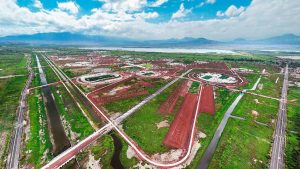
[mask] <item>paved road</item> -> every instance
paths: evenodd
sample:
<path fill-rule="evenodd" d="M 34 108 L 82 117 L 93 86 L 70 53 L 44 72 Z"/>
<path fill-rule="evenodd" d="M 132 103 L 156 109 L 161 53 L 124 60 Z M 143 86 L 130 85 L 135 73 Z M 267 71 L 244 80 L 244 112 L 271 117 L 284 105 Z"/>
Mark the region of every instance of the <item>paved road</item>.
<path fill-rule="evenodd" d="M 11 138 L 9 151 L 8 158 L 6 164 L 6 169 L 17 169 L 18 167 L 20 151 L 22 137 L 23 127 L 24 117 L 24 113 L 26 109 L 26 98 L 28 93 L 28 89 L 31 83 L 33 77 L 33 73 L 30 63 L 31 65 L 31 57 L 29 57 L 29 61 L 27 66 L 28 72 L 29 70 L 29 75 L 24 88 L 21 94 L 21 96 L 19 100 L 19 106 L 17 110 L 17 120 L 15 126 L 14 131 Z"/>
<path fill-rule="evenodd" d="M 66 163 L 70 160 L 75 157 L 75 155 L 81 151 L 83 149 L 92 143 L 101 136 L 112 130 L 114 127 L 114 125 L 118 125 L 119 124 L 124 120 L 135 112 L 144 105 L 162 92 L 173 84 L 181 78 L 179 77 L 178 77 L 157 91 L 153 94 L 144 99 L 144 100 L 135 106 L 125 113 L 120 116 L 114 120 L 113 119 L 113 124 L 111 123 L 108 124 L 103 127 L 88 137 L 69 149 L 57 156 L 46 165 L 42 169 L 58 168 L 65 164 Z M 51 66 L 61 77 L 61 78 L 65 80 L 67 78 L 62 71 L 61 71 L 53 64 L 46 58 L 45 58 Z M 188 70 L 188 71 L 181 75 L 181 77 L 182 77 L 189 73 L 192 70 Z"/>
<path fill-rule="evenodd" d="M 278 117 L 276 127 L 274 134 L 274 141 L 272 147 L 272 152 L 271 156 L 270 169 L 283 169 L 284 167 L 284 154 L 285 140 L 286 120 L 287 120 L 286 113 L 287 94 L 288 88 L 288 64 L 285 69 L 285 73 L 284 78 L 282 91 L 280 104 L 278 113 Z"/>
<path fill-rule="evenodd" d="M 214 136 L 201 159 L 198 169 L 206 169 L 208 166 L 216 149 L 216 148 L 221 136 L 224 129 L 225 128 L 229 118 L 231 117 L 231 113 L 232 113 L 239 102 L 247 91 L 247 90 L 243 90 L 240 94 L 231 105 L 226 112 L 214 135 Z M 261 76 L 260 76 L 252 88 L 248 90 L 254 90 L 255 90 L 261 79 Z M 263 72 L 265 71 L 264 69 Z"/>

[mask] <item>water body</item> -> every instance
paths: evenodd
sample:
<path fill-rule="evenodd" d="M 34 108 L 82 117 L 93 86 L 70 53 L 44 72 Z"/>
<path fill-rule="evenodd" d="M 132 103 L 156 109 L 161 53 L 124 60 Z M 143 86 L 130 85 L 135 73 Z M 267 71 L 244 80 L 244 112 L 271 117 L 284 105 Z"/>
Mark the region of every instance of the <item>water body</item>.
<path fill-rule="evenodd" d="M 103 50 L 117 50 L 141 52 L 153 52 L 172 53 L 197 53 L 201 54 L 208 53 L 229 54 L 235 54 L 237 53 L 231 50 L 219 49 L 208 49 L 190 48 L 191 49 L 185 48 L 131 48 L 113 47 L 94 47 L 96 48 L 90 47 L 92 48 L 81 48 L 84 49 L 91 49 L 98 50 L 96 49 Z"/>
<path fill-rule="evenodd" d="M 48 123 L 50 130 L 52 134 L 52 138 L 54 143 L 52 152 L 54 156 L 58 155 L 59 154 L 71 146 L 70 142 L 67 137 L 64 130 L 63 125 L 62 125 L 58 110 L 56 105 L 51 91 L 49 86 L 45 86 L 42 88 L 42 92 L 43 98 L 47 112 Z M 43 70 L 40 63 L 39 59 L 36 55 L 37 66 L 38 64 L 39 73 L 42 85 L 46 85 L 48 84 Z"/>
<path fill-rule="evenodd" d="M 111 134 L 112 138 L 113 138 L 115 150 L 110 164 L 114 169 L 124 169 L 124 167 L 121 162 L 120 159 L 120 155 L 122 147 L 121 141 L 115 134 Z"/>

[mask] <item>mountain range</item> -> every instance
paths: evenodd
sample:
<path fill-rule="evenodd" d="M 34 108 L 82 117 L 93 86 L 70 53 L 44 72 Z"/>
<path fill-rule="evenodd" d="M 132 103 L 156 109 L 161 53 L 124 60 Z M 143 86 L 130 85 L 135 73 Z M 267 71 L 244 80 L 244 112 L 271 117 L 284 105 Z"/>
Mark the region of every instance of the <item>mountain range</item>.
<path fill-rule="evenodd" d="M 300 36 L 292 34 L 287 34 L 273 37 L 265 39 L 255 40 L 237 39 L 232 41 L 226 42 L 219 41 L 202 38 L 194 38 L 188 37 L 181 39 L 154 40 L 144 40 L 146 41 L 124 38 L 112 37 L 108 36 L 88 35 L 79 34 L 67 32 L 62 32 L 58 33 L 41 33 L 29 35 L 18 35 L 12 36 L 0 37 L 0 44 L 34 44 L 39 45 L 43 44 L 62 45 L 88 45 L 101 46 L 105 46 L 132 47 L 193 47 L 209 45 L 259 45 L 300 45 Z"/>

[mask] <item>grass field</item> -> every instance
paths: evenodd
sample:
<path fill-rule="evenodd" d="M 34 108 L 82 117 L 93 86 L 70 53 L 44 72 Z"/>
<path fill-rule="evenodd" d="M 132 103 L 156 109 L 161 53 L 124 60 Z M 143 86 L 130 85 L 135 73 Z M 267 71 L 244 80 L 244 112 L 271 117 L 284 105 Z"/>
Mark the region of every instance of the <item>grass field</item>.
<path fill-rule="evenodd" d="M 16 115 L 16 110 L 19 104 L 18 100 L 25 85 L 27 78 L 28 73 L 26 68 L 27 62 L 27 58 L 21 53 L 2 53 L 5 51 L 0 51 L 0 76 L 3 76 L 19 74 L 25 75 L 26 76 L 12 77 L 13 78 L 0 79 L 0 125 L 0 134 L 1 138 L 0 153 L 0 168 L 3 168 L 3 161 L 7 154 L 10 137 L 12 131 L 14 127 Z"/>
<path fill-rule="evenodd" d="M 281 89 L 283 82 L 283 75 L 276 74 L 272 74 L 268 76 L 262 76 L 261 80 L 258 86 L 257 90 L 253 91 L 256 93 L 272 97 L 279 98 L 280 98 L 281 94 Z M 278 78 L 279 78 L 277 82 L 276 84 L 277 77 Z"/>
<path fill-rule="evenodd" d="M 294 88 L 289 88 L 288 93 L 288 99 L 289 101 L 293 101 L 293 104 L 297 104 L 295 105 L 289 104 L 287 108 L 287 120 L 288 118 L 287 127 L 287 137 L 286 141 L 287 141 L 285 152 L 285 164 L 287 169 L 295 169 L 299 167 L 300 165 L 300 132 L 299 134 L 300 128 L 300 109 L 299 104 L 300 88 L 292 87 Z"/>
<path fill-rule="evenodd" d="M 114 151 L 114 145 L 112 136 L 107 134 L 108 135 L 105 135 L 96 141 L 96 142 L 91 148 L 91 152 L 96 160 L 100 160 L 101 168 L 107 169 L 111 169 L 112 168 L 110 165 L 111 159 L 113 155 Z"/>
<path fill-rule="evenodd" d="M 246 95 L 237 106 L 235 110 L 232 114 L 233 115 L 246 118 L 253 121 L 257 120 L 256 121 L 270 125 L 273 125 L 272 120 L 276 120 L 277 118 L 277 113 L 278 109 L 279 101 L 255 96 L 253 95 Z M 258 114 L 256 117 L 253 113 L 255 110 Z M 257 99 L 257 103 L 255 99 Z"/>
<path fill-rule="evenodd" d="M 233 55 L 219 54 L 197 54 L 177 53 L 167 53 L 147 52 L 141 52 L 121 51 L 109 51 L 108 53 L 112 55 L 113 56 L 124 56 L 124 55 L 128 56 L 128 55 L 134 58 L 141 58 L 147 60 L 153 60 L 171 58 L 169 59 L 174 59 L 177 61 L 182 61 L 185 63 L 189 63 L 193 61 L 239 61 L 258 62 L 269 61 L 273 58 L 271 56 L 263 55 L 249 55 L 237 54 Z"/>
<path fill-rule="evenodd" d="M 233 168 L 237 169 L 258 168 L 268 168 L 269 153 L 271 146 L 271 142 L 273 131 L 273 129 L 268 127 L 258 125 L 251 120 L 247 120 L 243 121 L 234 119 L 229 119 L 228 123 L 222 135 L 219 143 L 216 150 L 210 163 L 209 168 L 213 169 L 218 168 Z"/>
<path fill-rule="evenodd" d="M 56 104 L 57 107 L 61 117 L 63 117 L 70 124 L 71 128 L 70 128 L 72 132 L 75 132 L 77 136 L 76 139 L 77 140 L 72 140 L 71 133 L 67 131 L 69 139 L 75 142 L 78 140 L 81 140 L 94 132 L 94 130 L 91 126 L 86 118 L 73 100 L 73 99 L 62 85 L 57 85 L 59 86 L 51 86 L 52 93 L 54 96 Z"/>
<path fill-rule="evenodd" d="M 21 164 L 34 164 L 36 168 L 39 168 L 47 162 L 53 158 L 51 154 L 52 145 L 51 143 L 48 129 L 47 118 L 43 101 L 41 93 L 41 89 L 37 89 L 33 91 L 32 91 L 28 98 L 29 118 L 30 126 L 28 134 L 28 139 L 25 143 L 25 147 L 23 150 L 23 155 L 21 159 Z"/>
<path fill-rule="evenodd" d="M 222 135 L 219 143 L 217 147 L 216 151 L 210 164 L 209 168 L 252 168 L 268 168 L 269 154 L 271 146 L 273 130 L 274 130 L 274 124 L 271 120 L 275 120 L 277 116 L 277 111 L 279 102 L 278 101 L 262 98 L 257 98 L 251 95 L 246 95 L 237 106 L 232 115 L 246 118 L 245 120 L 229 119 L 228 123 Z M 258 111 L 258 115 L 252 114 L 252 110 Z M 258 99 L 259 103 L 253 100 Z M 264 124 L 256 123 L 260 122 Z M 269 126 L 265 126 L 265 124 Z"/>
<path fill-rule="evenodd" d="M 151 154 L 165 152 L 170 149 L 163 145 L 163 140 L 168 131 L 168 128 L 163 128 L 157 129 L 156 123 L 158 123 L 164 120 L 168 120 L 170 124 L 176 114 L 174 113 L 167 115 L 160 115 L 157 111 L 161 103 L 165 101 L 172 91 L 174 91 L 179 83 L 178 81 L 152 100 L 145 105 L 136 112 L 130 117 L 124 121 L 123 126 L 124 129 L 127 134 L 138 143 L 139 146 L 146 152 Z"/>
<path fill-rule="evenodd" d="M 126 99 L 118 101 L 111 102 L 104 105 L 105 109 L 109 111 L 107 112 L 110 114 L 118 112 L 123 112 L 123 113 L 127 111 L 131 108 L 139 103 L 145 98 L 149 95 L 155 92 L 160 88 L 166 84 L 167 82 L 168 81 L 161 80 L 157 80 L 153 83 L 154 87 L 150 87 L 145 89 L 150 93 L 146 96 L 142 96 Z"/>
<path fill-rule="evenodd" d="M 200 142 L 201 146 L 192 162 L 187 168 L 190 169 L 197 168 L 198 165 L 201 159 L 201 158 L 210 142 L 213 137 L 214 133 L 222 119 L 226 111 L 231 104 L 234 100 L 237 97 L 238 93 L 234 93 L 227 90 L 223 88 L 217 88 L 215 89 L 216 95 L 216 101 L 215 99 L 216 107 L 216 112 L 214 116 L 204 113 L 200 113 L 197 124 L 197 129 L 205 134 L 206 134 L 206 138 L 204 138 L 200 139 Z"/>

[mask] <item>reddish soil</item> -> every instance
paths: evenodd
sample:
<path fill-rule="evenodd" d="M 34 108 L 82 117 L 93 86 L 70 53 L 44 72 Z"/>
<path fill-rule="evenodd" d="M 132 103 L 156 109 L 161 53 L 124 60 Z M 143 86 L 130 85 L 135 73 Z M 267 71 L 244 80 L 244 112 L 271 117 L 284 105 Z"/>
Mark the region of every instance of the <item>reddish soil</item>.
<path fill-rule="evenodd" d="M 214 115 L 215 113 L 215 104 L 214 97 L 213 86 L 203 86 L 201 97 L 199 110 L 199 114 L 201 112 L 206 113 L 210 113 L 208 114 Z"/>
<path fill-rule="evenodd" d="M 185 80 L 177 87 L 167 99 L 166 101 L 162 103 L 158 111 L 159 112 L 163 114 L 168 114 L 172 113 L 174 109 L 179 98 L 179 96 L 185 96 L 188 90 L 187 84 L 188 82 L 189 81 Z"/>
<path fill-rule="evenodd" d="M 128 78 L 111 85 L 100 88 L 88 94 L 88 97 L 97 105 L 102 105 L 111 102 L 126 99 L 130 98 L 135 97 L 141 96 L 149 94 L 147 90 L 145 90 L 146 86 L 152 86 L 152 84 L 144 81 L 130 85 L 132 82 L 131 80 L 134 80 L 135 76 Z M 105 94 L 105 93 L 110 91 L 119 86 L 120 85 L 129 85 L 131 86 L 128 88 L 124 88 L 120 90 L 116 91 L 116 93 L 112 95 L 109 95 Z"/>
<path fill-rule="evenodd" d="M 163 142 L 166 145 L 173 148 L 181 149 L 185 149 L 188 144 L 190 135 L 192 128 L 193 119 L 197 101 L 197 94 L 194 94 L 188 93 L 185 97 L 184 101 L 180 109 L 177 113 L 175 118 L 172 123 L 168 132 Z"/>

